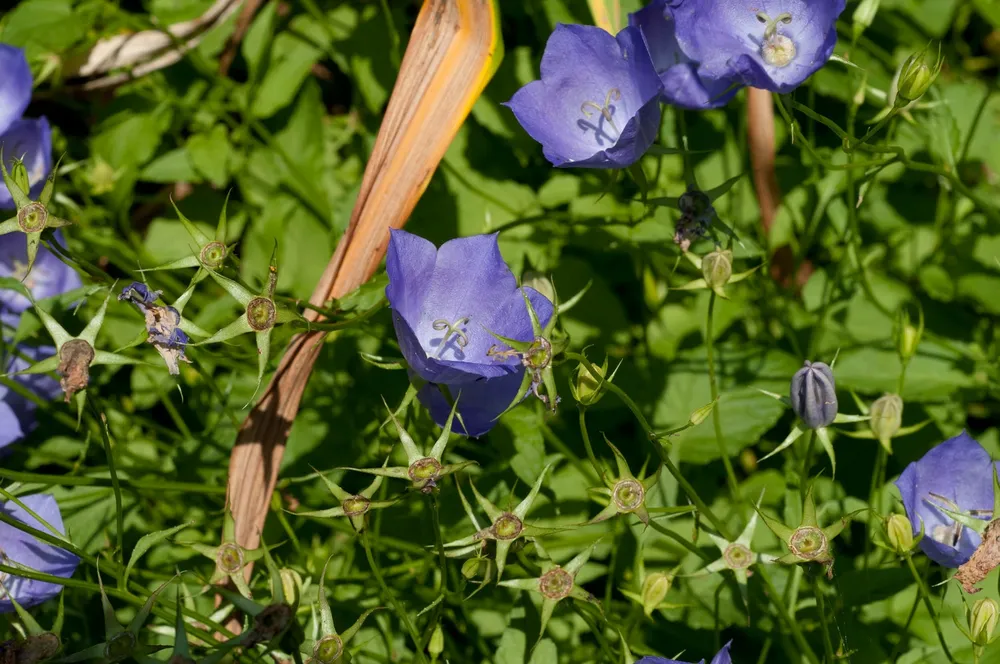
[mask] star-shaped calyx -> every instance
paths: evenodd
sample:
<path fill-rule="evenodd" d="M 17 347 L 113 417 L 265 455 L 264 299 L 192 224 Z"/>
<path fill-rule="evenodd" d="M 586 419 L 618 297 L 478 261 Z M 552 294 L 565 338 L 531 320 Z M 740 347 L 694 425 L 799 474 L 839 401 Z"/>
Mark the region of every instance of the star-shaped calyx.
<path fill-rule="evenodd" d="M 172 579 L 164 583 L 152 593 L 127 626 L 120 624 L 115 616 L 115 612 L 107 596 L 98 569 L 98 575 L 105 626 L 105 641 L 94 645 L 76 653 L 61 658 L 60 662 L 67 663 L 98 659 L 105 664 L 114 664 L 132 659 L 142 661 L 149 655 L 161 651 L 164 646 L 152 646 L 140 645 L 138 633 L 148 616 L 156 599 Z"/>
<path fill-rule="evenodd" d="M 755 506 L 754 511 L 742 532 L 735 541 L 731 542 L 719 536 L 707 533 L 721 553 L 722 556 L 691 576 L 720 572 L 727 569 L 732 571 L 739 586 L 744 605 L 748 606 L 747 582 L 751 573 L 750 566 L 759 563 L 772 563 L 779 559 L 775 556 L 757 553 L 752 550 L 752 542 L 758 519 L 760 503 L 763 497 L 763 491 Z"/>
<path fill-rule="evenodd" d="M 302 643 L 301 654 L 311 656 L 313 664 L 331 664 L 350 661 L 346 649 L 347 645 L 355 636 L 371 613 L 382 608 L 378 607 L 366 610 L 352 626 L 342 633 L 338 633 L 334 624 L 332 613 L 324 586 L 330 559 L 324 566 L 319 580 L 318 599 L 313 606 L 313 615 L 319 619 L 314 621 L 313 634 Z"/>
<path fill-rule="evenodd" d="M 51 214 L 47 207 L 53 195 L 55 175 L 57 168 L 53 169 L 46 181 L 37 201 L 31 201 L 29 193 L 31 188 L 26 167 L 21 160 L 15 160 L 10 171 L 6 168 L 2 153 L 0 150 L 0 172 L 17 208 L 16 215 L 0 223 L 0 236 L 17 231 L 26 234 L 28 263 L 25 272 L 30 272 L 36 258 L 42 234 L 46 229 L 53 229 L 69 225 L 71 222 Z"/>
<path fill-rule="evenodd" d="M 601 477 L 607 487 L 591 488 L 590 492 L 607 498 L 609 504 L 589 522 L 596 523 L 620 514 L 635 514 L 645 525 L 649 523 L 650 515 L 645 503 L 647 493 L 657 483 L 660 471 L 659 466 L 654 474 L 647 478 L 643 478 L 645 467 L 640 473 L 640 479 L 633 475 L 623 455 L 605 436 L 605 441 L 614 453 L 618 476 L 613 478 L 602 470 Z"/>
<path fill-rule="evenodd" d="M 37 374 L 55 371 L 60 375 L 60 384 L 65 394 L 65 400 L 68 404 L 73 397 L 77 396 L 78 415 L 82 414 L 86 391 L 89 384 L 91 367 L 100 365 L 117 366 L 142 363 L 141 361 L 116 353 L 95 349 L 96 339 L 103 324 L 111 294 L 107 295 L 99 310 L 79 335 L 72 336 L 47 312 L 35 302 L 29 290 L 25 289 L 21 292 L 31 299 L 36 313 L 54 341 L 57 349 L 56 354 L 14 374 Z"/>
<path fill-rule="evenodd" d="M 793 528 L 762 512 L 755 506 L 756 511 L 771 531 L 785 544 L 789 552 L 773 561 L 785 564 L 816 563 L 824 566 L 827 576 L 831 578 L 834 559 L 832 552 L 832 540 L 847 526 L 847 518 L 844 516 L 825 528 L 820 528 L 817 519 L 815 503 L 811 486 L 806 492 L 803 502 L 801 522 L 798 527 Z"/>
<path fill-rule="evenodd" d="M 563 566 L 548 562 L 543 567 L 544 573 L 536 579 L 515 579 L 499 582 L 503 586 L 536 592 L 542 596 L 540 639 L 544 634 L 555 607 L 563 599 L 570 598 L 591 603 L 600 606 L 594 596 L 576 584 L 576 576 L 589 559 L 598 543 L 596 542 Z"/>
<path fill-rule="evenodd" d="M 7 596 L 23 626 L 23 634 L 0 643 L 0 662 L 14 662 L 18 664 L 38 664 L 50 660 L 58 653 L 62 646 L 60 635 L 64 619 L 64 606 L 61 594 L 55 621 L 51 630 L 45 630 L 21 604 L 14 598 L 13 594 L 8 594 L 0 579 L 0 596 Z"/>
<path fill-rule="evenodd" d="M 496 419 L 518 405 L 529 391 L 542 401 L 550 411 L 555 412 L 560 399 L 557 392 L 552 361 L 565 342 L 553 342 L 553 332 L 560 310 L 558 298 L 553 303 L 553 313 L 546 325 L 542 326 L 531 302 L 525 291 L 521 290 L 531 321 L 534 339 L 529 342 L 505 337 L 488 330 L 491 335 L 510 348 L 505 350 L 493 345 L 487 352 L 488 356 L 503 359 L 513 356 L 519 357 L 525 369 L 521 385 L 517 391 L 513 401 Z M 543 388 L 545 394 L 540 393 Z"/>
<path fill-rule="evenodd" d="M 236 644 L 248 650 L 262 644 L 276 647 L 280 645 L 285 652 L 297 651 L 303 640 L 301 629 L 296 622 L 295 616 L 298 597 L 287 597 L 285 583 L 281 571 L 276 564 L 262 538 L 260 549 L 269 575 L 271 598 L 267 604 L 257 603 L 247 595 L 237 593 L 224 586 L 217 586 L 216 590 L 244 614 L 244 626 L 239 635 L 235 638 Z"/>
<path fill-rule="evenodd" d="M 501 578 L 513 543 L 523 538 L 530 539 L 553 532 L 559 529 L 542 528 L 525 523 L 525 519 L 539 492 L 544 478 L 551 466 L 545 467 L 528 494 L 512 511 L 502 510 L 482 495 L 470 481 L 470 485 L 478 503 L 487 514 L 491 522 L 489 527 L 481 528 L 460 490 L 461 497 L 471 521 L 478 531 L 467 537 L 447 543 L 445 547 L 452 549 L 448 555 L 452 557 L 461 556 L 481 550 L 488 539 L 496 542 L 497 579 Z"/>
<path fill-rule="evenodd" d="M 196 252 L 159 266 L 142 270 L 142 272 L 162 270 L 172 270 L 196 267 L 198 269 L 191 281 L 191 286 L 197 284 L 209 274 L 217 271 L 222 268 L 230 254 L 231 247 L 226 245 L 227 227 L 227 209 L 229 197 L 227 196 L 219 217 L 214 238 L 211 238 L 192 222 L 177 208 L 176 204 L 171 201 L 180 221 L 189 235 L 198 247 Z"/>
<path fill-rule="evenodd" d="M 410 435 L 400 423 L 391 409 L 385 404 L 389 412 L 389 416 L 395 427 L 402 445 L 407 455 L 407 467 L 385 467 L 374 469 L 350 468 L 347 469 L 387 477 L 410 480 L 412 488 L 425 494 L 433 492 L 437 487 L 437 482 L 443 477 L 457 472 L 475 463 L 471 461 L 444 465 L 442 459 L 449 440 L 458 403 L 456 399 L 442 432 L 430 450 L 426 455 L 422 453 Z"/>
<path fill-rule="evenodd" d="M 225 579 L 229 579 L 242 594 L 249 597 L 251 593 L 244 576 L 244 570 L 247 564 L 261 559 L 265 554 L 262 546 L 251 550 L 245 549 L 236 542 L 235 521 L 231 511 L 227 508 L 223 525 L 222 543 L 215 547 L 199 543 L 187 543 L 187 545 L 199 553 L 215 562 L 216 568 L 208 582 L 214 585 Z"/>
<path fill-rule="evenodd" d="M 259 389 L 269 357 L 271 332 L 276 325 L 298 319 L 298 314 L 275 303 L 274 296 L 278 275 L 275 249 L 272 253 L 269 265 L 268 283 L 259 294 L 252 293 L 243 286 L 213 270 L 209 272 L 213 279 L 236 300 L 245 307 L 244 313 L 237 319 L 208 338 L 201 341 L 196 345 L 201 345 L 225 341 L 249 332 L 255 333 L 258 353 L 258 379 L 256 389 Z"/>
<path fill-rule="evenodd" d="M 325 483 L 333 496 L 340 504 L 336 507 L 315 511 L 294 513 L 300 516 L 322 518 L 348 517 L 357 532 L 361 532 L 365 526 L 367 513 L 374 509 L 381 509 L 395 504 L 399 499 L 375 501 L 373 497 L 380 487 L 384 480 L 384 476 L 377 476 L 369 486 L 357 494 L 352 494 L 346 491 L 324 474 L 318 471 L 316 473 Z"/>

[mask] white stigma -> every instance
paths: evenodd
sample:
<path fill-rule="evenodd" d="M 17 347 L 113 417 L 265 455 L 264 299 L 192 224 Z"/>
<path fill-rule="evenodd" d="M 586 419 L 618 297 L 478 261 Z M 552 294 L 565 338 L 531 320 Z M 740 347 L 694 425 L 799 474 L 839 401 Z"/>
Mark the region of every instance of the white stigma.
<path fill-rule="evenodd" d="M 932 539 L 938 542 L 952 547 L 956 546 L 961 535 L 961 524 L 954 522 L 949 525 L 938 525 L 933 528 L 931 534 Z"/>
<path fill-rule="evenodd" d="M 784 67 L 791 63 L 796 55 L 796 47 L 793 41 L 788 37 L 776 32 L 765 40 L 761 47 L 761 55 L 764 61 L 768 64 L 777 67 Z"/>

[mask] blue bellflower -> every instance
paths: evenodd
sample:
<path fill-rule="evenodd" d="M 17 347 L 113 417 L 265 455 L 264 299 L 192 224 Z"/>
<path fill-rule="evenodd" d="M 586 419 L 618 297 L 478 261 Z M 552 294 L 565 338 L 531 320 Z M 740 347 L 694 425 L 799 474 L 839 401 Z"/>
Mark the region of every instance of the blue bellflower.
<path fill-rule="evenodd" d="M 33 81 L 29 65 L 23 50 L 6 44 L 0 44 L 0 71 L 3 75 L 0 79 L 0 135 L 6 132 L 11 125 L 22 116 L 30 101 Z"/>
<path fill-rule="evenodd" d="M 1000 468 L 1000 462 L 994 465 L 988 452 L 974 439 L 964 431 L 931 449 L 918 461 L 910 463 L 895 482 L 901 494 L 904 506 L 915 536 L 923 529 L 925 535 L 918 544 L 927 556 L 942 566 L 956 568 L 968 560 L 981 542 L 981 536 L 970 528 L 963 526 L 938 508 L 940 507 L 986 519 L 992 514 L 994 496 L 993 487 L 993 466 Z"/>
<path fill-rule="evenodd" d="M 732 664 L 732 660 L 730 654 L 731 640 L 713 657 L 710 664 Z M 648 656 L 639 660 L 636 664 L 690 664 L 681 661 L 652 656 Z M 704 658 L 698 664 L 704 664 Z"/>
<path fill-rule="evenodd" d="M 17 232 L 0 236 L 0 276 L 14 278 L 22 282 L 29 290 L 35 299 L 39 300 L 58 295 L 81 287 L 82 283 L 76 271 L 43 246 L 39 247 L 35 262 L 29 273 L 27 269 L 28 262 L 27 249 L 23 236 Z M 14 290 L 0 288 L 0 320 L 5 325 L 16 326 L 21 313 L 32 306 L 28 298 Z M 55 239 L 62 243 L 61 231 L 55 231 Z"/>
<path fill-rule="evenodd" d="M 703 77 L 699 75 L 697 63 L 683 53 L 678 43 L 672 9 L 666 0 L 655 0 L 644 8 L 629 15 L 630 25 L 639 29 L 653 65 L 663 85 L 661 97 L 665 102 L 684 109 L 701 110 L 723 106 L 731 100 L 741 86 L 740 80 L 734 76 L 718 78 Z"/>
<path fill-rule="evenodd" d="M 12 443 L 19 441 L 37 425 L 36 413 L 37 405 L 32 400 L 0 383 L 0 450 Z M 28 368 L 30 364 L 39 362 L 55 354 L 55 347 L 35 347 L 19 346 L 16 352 L 0 357 L 0 367 L 4 367 L 3 373 L 12 374 Z M 30 390 L 45 400 L 52 400 L 62 392 L 58 381 L 46 374 L 30 374 L 13 377 L 14 381 Z"/>
<path fill-rule="evenodd" d="M 527 133 L 542 145 L 544 156 L 556 167 L 624 168 L 636 162 L 655 140 L 659 126 L 661 83 L 637 28 L 629 26 L 614 36 L 595 26 L 558 24 L 548 40 L 541 60 L 541 79 L 525 85 L 506 103 Z"/>
<path fill-rule="evenodd" d="M 759 0 L 749 3 L 744 0 L 672 0 L 677 40 L 682 51 L 690 58 L 699 63 L 698 73 L 703 79 L 718 80 L 733 77 L 746 85 L 785 94 L 796 88 L 828 61 L 836 43 L 835 21 L 845 8 L 845 0 Z"/>
<path fill-rule="evenodd" d="M 514 401 L 520 388 L 525 368 L 519 358 L 491 355 L 491 348 L 507 349 L 491 333 L 522 341 L 532 341 L 534 337 L 530 316 L 524 299 L 526 294 L 543 327 L 553 314 L 553 304 L 532 288 L 521 289 L 500 253 L 496 234 L 454 239 L 437 248 L 429 241 L 401 230 L 392 230 L 385 264 L 389 280 L 386 292 L 399 345 L 412 373 L 428 383 L 418 392 L 418 398 L 431 412 L 436 422 L 443 427 L 451 408 L 437 386 L 446 387 L 452 399 L 458 398 L 458 408 L 468 436 L 479 436 L 493 427 L 496 417 Z M 457 423 L 456 431 L 463 432 L 462 425 Z"/>
<path fill-rule="evenodd" d="M 55 546 L 38 541 L 34 536 L 25 533 L 5 523 L 0 523 L 0 563 L 8 567 L 23 568 L 62 578 L 72 577 L 79 562 L 75 555 Z M 55 597 L 61 592 L 62 587 L 57 584 L 33 580 L 7 572 L 0 572 L 0 613 L 14 612 L 11 596 L 24 608 L 32 607 Z M 52 496 L 43 494 L 20 497 L 21 501 L 49 525 L 61 534 L 66 534 L 58 504 Z M 0 503 L 0 510 L 10 517 L 43 532 L 48 531 L 41 523 L 13 502 Z"/>

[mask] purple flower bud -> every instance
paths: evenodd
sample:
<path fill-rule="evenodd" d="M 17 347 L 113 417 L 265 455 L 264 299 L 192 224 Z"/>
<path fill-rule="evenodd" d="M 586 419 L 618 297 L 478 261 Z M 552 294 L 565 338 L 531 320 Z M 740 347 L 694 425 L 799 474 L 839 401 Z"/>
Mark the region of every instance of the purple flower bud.
<path fill-rule="evenodd" d="M 793 410 L 808 428 L 815 429 L 827 426 L 832 423 L 837 414 L 838 405 L 833 374 L 831 369 L 827 364 L 820 362 L 813 363 L 806 360 L 803 366 L 792 378 L 790 392 L 790 399 Z"/>
<path fill-rule="evenodd" d="M 782 93 L 790 92 L 826 63 L 832 53 L 837 40 L 835 22 L 845 7 L 845 0 L 759 0 L 749 3 L 744 0 L 674 0 L 672 12 L 676 25 L 676 37 L 681 50 L 691 60 L 698 63 L 697 74 L 702 80 L 721 80 L 733 77 L 745 85 Z"/>
<path fill-rule="evenodd" d="M 541 62 L 541 80 L 534 81 L 521 88 L 505 105 L 513 111 L 518 121 L 533 138 L 542 144 L 545 157 L 556 167 L 624 168 L 636 162 L 656 139 L 661 113 L 658 98 L 663 86 L 652 64 L 641 33 L 630 25 L 614 36 L 595 26 L 558 24 L 547 42 Z"/>
<path fill-rule="evenodd" d="M 629 15 L 629 24 L 640 30 L 654 67 L 663 85 L 661 96 L 663 100 L 677 107 L 694 110 L 701 110 L 723 106 L 731 100 L 741 86 L 740 81 L 732 75 L 719 79 L 699 76 L 697 64 L 683 53 L 677 41 L 676 28 L 671 9 L 666 0 L 654 0 L 644 8 Z"/>
<path fill-rule="evenodd" d="M 0 146 L 5 164 L 8 169 L 12 168 L 16 159 L 22 159 L 27 172 L 30 198 L 38 198 L 52 167 L 51 131 L 46 117 L 34 119 L 24 118 L 14 121 L 0 136 Z M 11 209 L 15 207 L 12 196 L 6 187 L 0 185 L 0 209 Z M 0 104 L 0 114 L 2 114 L 2 104 Z"/>
<path fill-rule="evenodd" d="M 502 358 L 488 353 L 498 342 L 491 332 L 508 338 L 530 342 L 535 337 L 524 297 L 525 293 L 542 325 L 546 324 L 553 312 L 553 303 L 533 289 L 520 287 L 500 253 L 496 234 L 454 239 L 437 248 L 428 241 L 401 230 L 392 230 L 386 260 L 389 282 L 386 291 L 400 348 L 412 372 L 428 383 L 417 394 L 441 427 L 447 420 L 451 407 L 438 388 L 439 384 L 446 387 L 452 400 L 460 396 L 458 408 L 469 436 L 479 436 L 493 427 L 495 418 L 513 402 L 520 387 L 525 368 L 519 357 Z"/>
<path fill-rule="evenodd" d="M 0 563 L 10 567 L 28 569 L 63 578 L 71 577 L 80 561 L 76 556 L 60 548 L 39 541 L 34 537 L 5 523 L 0 523 Z M 61 585 L 33 580 L 6 572 L 0 572 L 0 580 L 4 584 L 0 591 L 0 613 L 7 613 L 15 611 L 10 596 L 24 607 L 32 607 L 57 596 L 61 590 Z M 65 531 L 57 502 L 51 495 L 38 494 L 19 498 L 23 503 L 60 533 Z M 45 530 L 41 523 L 13 502 L 0 503 L 0 510 L 12 518 L 38 530 Z"/>
<path fill-rule="evenodd" d="M 912 525 L 914 536 L 923 528 L 924 535 L 918 544 L 927 556 L 942 566 L 956 568 L 968 560 L 981 542 L 981 536 L 972 529 L 961 525 L 939 508 L 965 513 L 988 520 L 993 510 L 993 468 L 994 464 L 988 452 L 974 439 L 964 431 L 931 449 L 920 459 L 908 465 L 895 483 L 900 492 L 906 513 Z"/>
<path fill-rule="evenodd" d="M 33 81 L 29 65 L 23 49 L 5 44 L 0 44 L 0 71 L 4 74 L 0 79 L 0 134 L 6 132 L 9 127 L 22 116 L 30 101 Z"/>

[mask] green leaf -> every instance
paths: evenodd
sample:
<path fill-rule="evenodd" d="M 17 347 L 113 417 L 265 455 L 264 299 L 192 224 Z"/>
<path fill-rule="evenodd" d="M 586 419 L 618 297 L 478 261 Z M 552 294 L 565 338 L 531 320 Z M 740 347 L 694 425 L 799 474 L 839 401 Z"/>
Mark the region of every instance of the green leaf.
<path fill-rule="evenodd" d="M 157 544 L 186 528 L 193 526 L 195 522 L 189 522 L 168 529 L 148 534 L 139 539 L 134 548 L 124 572 L 124 583 L 127 584 L 128 578 L 134 566 L 143 555 L 150 549 Z"/>
<path fill-rule="evenodd" d="M 74 10 L 72 0 L 28 0 L 16 4 L 6 16 L 0 36 L 0 42 L 25 48 L 28 57 L 33 58 L 47 52 L 63 53 L 83 38 L 92 24 L 96 15 L 93 12 Z"/>
<path fill-rule="evenodd" d="M 228 180 L 228 163 L 231 155 L 229 137 L 225 127 L 218 123 L 210 131 L 194 135 L 188 140 L 187 151 L 194 168 L 217 187 L 222 188 Z"/>

